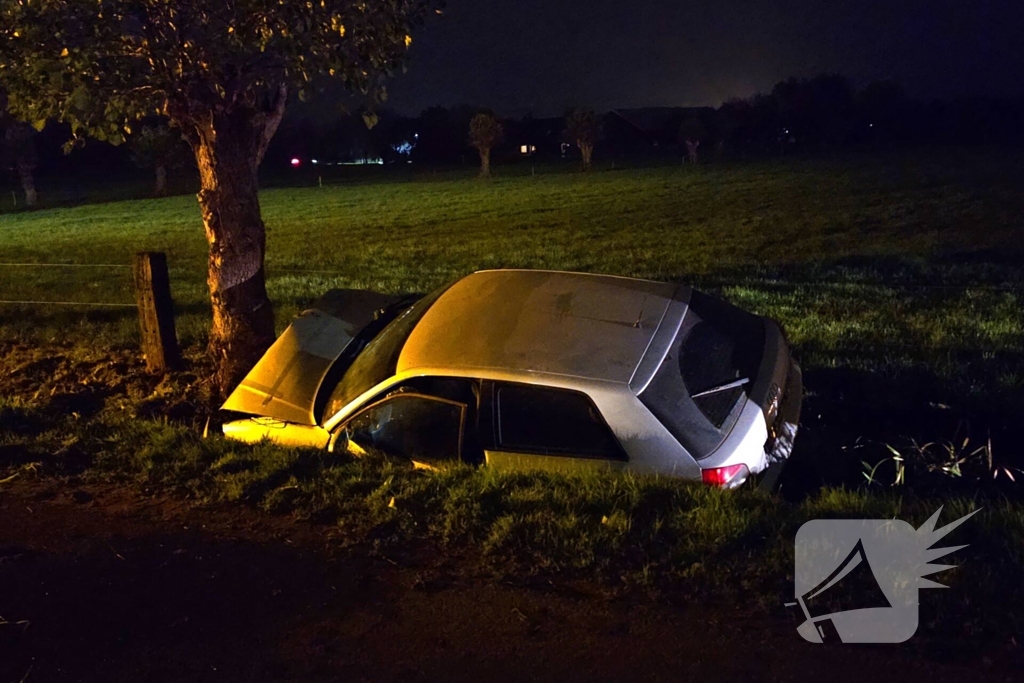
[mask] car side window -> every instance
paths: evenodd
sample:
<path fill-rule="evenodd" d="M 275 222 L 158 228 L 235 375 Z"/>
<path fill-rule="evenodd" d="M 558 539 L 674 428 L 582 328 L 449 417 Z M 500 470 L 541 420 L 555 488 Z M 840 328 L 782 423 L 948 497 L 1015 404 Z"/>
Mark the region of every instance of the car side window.
<path fill-rule="evenodd" d="M 522 384 L 498 384 L 495 390 L 495 439 L 499 450 L 529 453 L 624 460 L 625 456 L 618 442 L 589 397 L 581 392 Z"/>
<path fill-rule="evenodd" d="M 344 425 L 350 440 L 363 448 L 372 448 L 388 454 L 427 463 L 459 462 L 461 455 L 463 430 L 466 414 L 466 404 L 410 392 L 400 392 L 389 396 L 359 412 Z"/>

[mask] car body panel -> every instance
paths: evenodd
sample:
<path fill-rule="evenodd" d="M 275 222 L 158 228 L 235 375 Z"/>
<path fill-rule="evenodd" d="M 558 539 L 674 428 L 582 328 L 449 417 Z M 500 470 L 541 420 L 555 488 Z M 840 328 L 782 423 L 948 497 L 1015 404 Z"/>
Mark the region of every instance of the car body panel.
<path fill-rule="evenodd" d="M 321 384 L 333 364 L 360 330 L 373 320 L 375 312 L 395 301 L 396 297 L 369 292 L 339 289 L 330 291 L 310 309 L 300 314 L 276 341 L 225 402 L 221 409 L 306 425 L 317 425 L 314 407 Z"/>
<path fill-rule="evenodd" d="M 792 453 L 801 413 L 803 388 L 801 367 L 794 361 L 790 361 L 785 387 L 778 411 L 768 430 L 769 439 L 765 446 L 767 466 L 762 474 L 761 485 L 766 488 L 774 487 L 783 467 Z"/>
<path fill-rule="evenodd" d="M 764 445 L 768 439 L 768 427 L 762 409 L 751 400 L 742 401 L 742 406 L 737 420 L 726 438 L 714 452 L 698 460 L 701 468 L 718 468 L 741 463 L 746 465 L 752 474 L 760 473 L 768 464 L 764 450 Z"/>
<path fill-rule="evenodd" d="M 490 467 L 500 470 L 522 471 L 529 470 L 564 473 L 603 472 L 620 471 L 628 467 L 628 462 L 596 458 L 586 458 L 558 455 L 508 452 L 492 450 L 484 450 L 485 464 Z"/>
<path fill-rule="evenodd" d="M 750 389 L 749 399 L 764 409 L 769 425 L 774 419 L 778 409 L 778 402 L 781 397 L 781 390 L 786 387 L 787 377 L 791 367 L 786 339 L 780 327 L 771 319 L 764 319 L 766 331 L 764 353 L 757 377 Z"/>
<path fill-rule="evenodd" d="M 640 395 L 649 384 L 657 372 L 672 347 L 687 312 L 689 296 L 692 290 L 688 287 L 680 287 L 666 309 L 665 314 L 656 332 L 653 336 L 643 357 L 630 380 L 629 385 L 634 394 Z"/>
<path fill-rule="evenodd" d="M 461 377 L 486 381 L 523 383 L 582 392 L 589 397 L 626 453 L 627 461 L 621 463 L 621 468 L 638 474 L 659 473 L 681 477 L 700 478 L 700 468 L 695 459 L 672 436 L 658 419 L 639 401 L 626 384 L 547 373 L 529 373 L 495 370 L 491 368 L 462 368 L 457 371 L 442 367 L 427 367 L 399 374 L 380 384 L 351 402 L 347 409 L 326 420 L 323 428 L 329 432 L 334 432 L 365 406 L 373 402 L 399 384 L 420 376 L 443 377 Z M 567 458 L 562 470 L 577 460 L 584 469 L 593 469 L 592 458 Z"/>
<path fill-rule="evenodd" d="M 230 421 L 221 426 L 224 436 L 247 443 L 257 443 L 265 439 L 270 440 L 277 444 L 294 447 L 327 448 L 331 434 L 320 426 L 296 424 L 266 417 L 252 417 L 245 419 Z"/>
<path fill-rule="evenodd" d="M 456 282 L 433 304 L 412 332 L 398 360 L 398 374 L 423 367 L 446 367 L 456 371 L 469 367 L 522 372 L 526 368 L 537 372 L 627 383 L 635 372 L 677 289 L 677 285 L 609 276 L 543 271 L 499 271 L 477 272 Z"/>

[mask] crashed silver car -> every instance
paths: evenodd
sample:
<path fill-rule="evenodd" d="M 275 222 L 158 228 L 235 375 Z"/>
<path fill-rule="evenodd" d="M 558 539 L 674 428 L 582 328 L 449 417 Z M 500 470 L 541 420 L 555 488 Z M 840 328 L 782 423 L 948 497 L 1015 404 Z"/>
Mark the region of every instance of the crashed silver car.
<path fill-rule="evenodd" d="M 682 285 L 602 275 L 528 270 L 494 270 L 474 273 L 421 297 L 391 297 L 366 291 L 333 290 L 293 322 L 223 405 L 223 410 L 244 414 L 222 425 L 226 436 L 251 443 L 267 438 L 278 443 L 360 453 L 373 449 L 431 467 L 458 461 L 502 468 L 565 470 L 600 469 L 662 474 L 733 488 L 755 475 L 770 485 L 793 447 L 802 399 L 801 373 L 777 324 Z"/>

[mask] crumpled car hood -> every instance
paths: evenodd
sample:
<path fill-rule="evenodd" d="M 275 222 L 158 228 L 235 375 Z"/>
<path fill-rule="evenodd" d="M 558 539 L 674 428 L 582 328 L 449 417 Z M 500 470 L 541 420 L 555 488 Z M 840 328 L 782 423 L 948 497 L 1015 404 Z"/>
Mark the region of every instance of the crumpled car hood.
<path fill-rule="evenodd" d="M 299 424 L 314 425 L 318 422 L 314 409 L 317 396 L 327 372 L 359 331 L 373 320 L 375 312 L 397 301 L 399 297 L 361 290 L 337 289 L 328 292 L 308 310 L 299 315 L 276 341 L 223 404 L 222 409 Z"/>

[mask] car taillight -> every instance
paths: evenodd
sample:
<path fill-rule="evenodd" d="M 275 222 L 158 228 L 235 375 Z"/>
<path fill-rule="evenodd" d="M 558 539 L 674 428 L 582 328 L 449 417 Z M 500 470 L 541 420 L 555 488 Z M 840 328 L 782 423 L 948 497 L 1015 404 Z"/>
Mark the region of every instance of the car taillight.
<path fill-rule="evenodd" d="M 723 467 L 702 469 L 702 481 L 707 484 L 723 488 L 735 488 L 743 484 L 747 479 L 749 475 L 749 470 L 747 466 L 743 464 L 738 464 Z"/>

